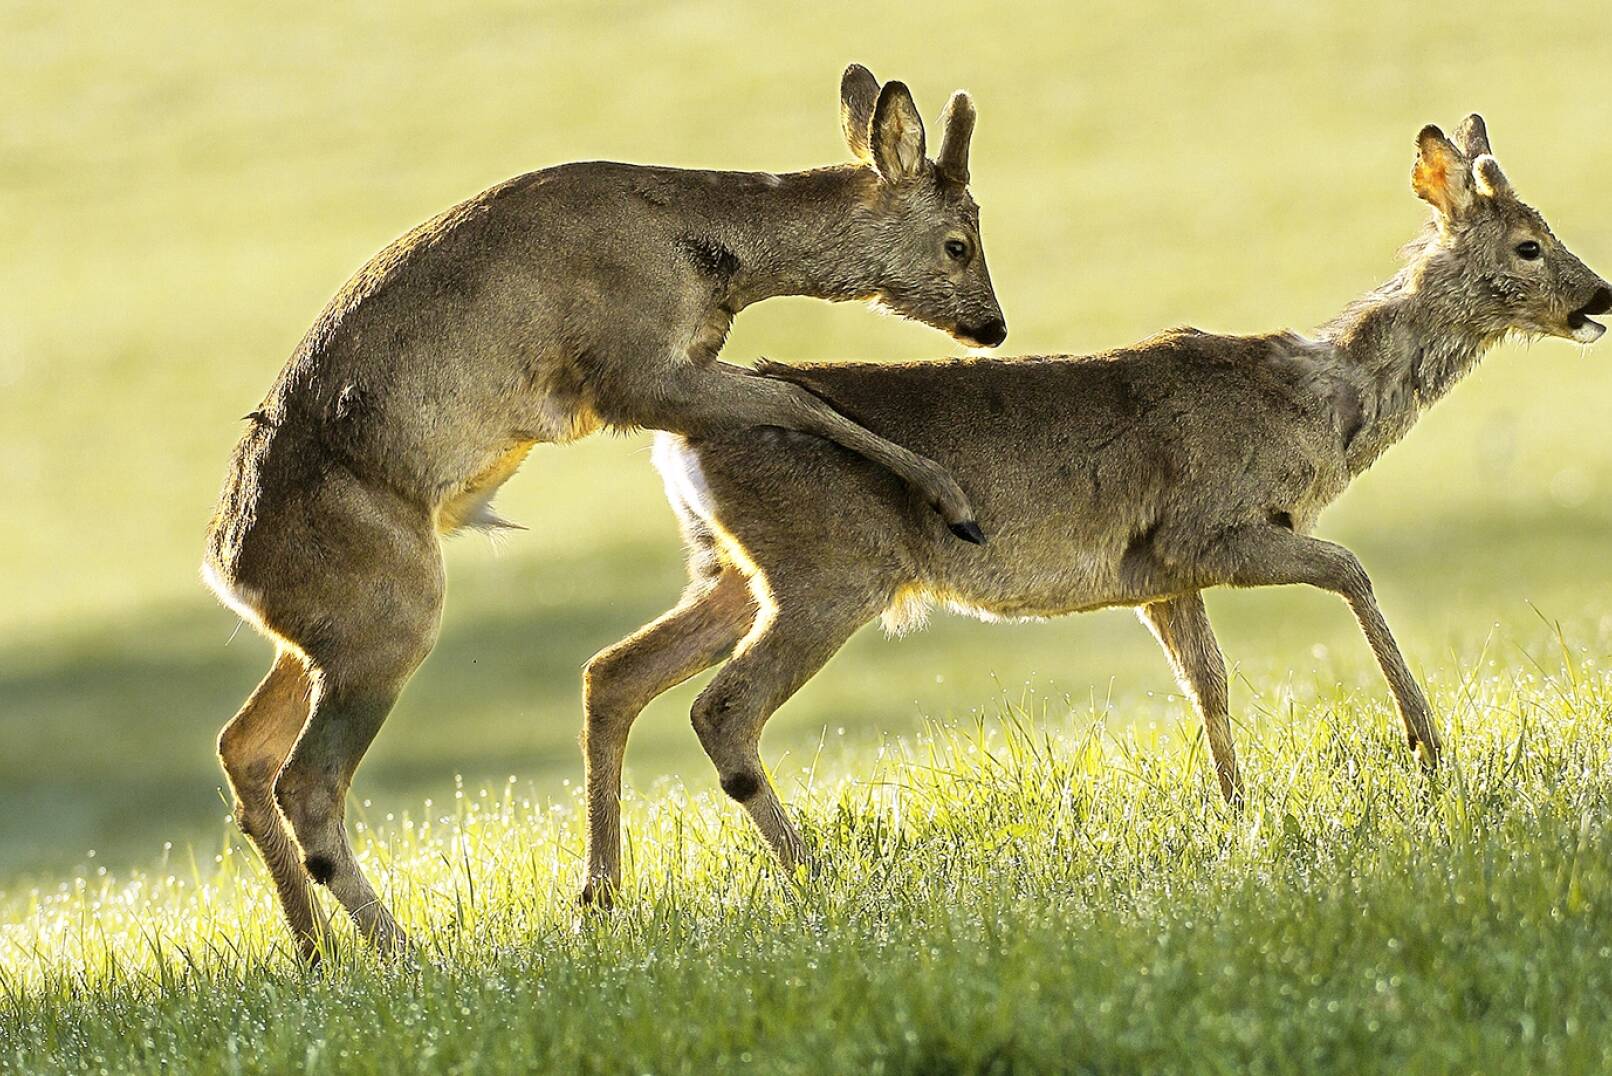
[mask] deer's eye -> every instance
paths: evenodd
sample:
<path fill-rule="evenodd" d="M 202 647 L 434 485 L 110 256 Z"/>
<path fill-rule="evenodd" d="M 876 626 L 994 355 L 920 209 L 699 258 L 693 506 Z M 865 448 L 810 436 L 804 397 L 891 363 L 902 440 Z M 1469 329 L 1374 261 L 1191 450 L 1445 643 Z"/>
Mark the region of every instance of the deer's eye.
<path fill-rule="evenodd" d="M 1515 248 L 1515 254 L 1525 260 L 1536 260 L 1541 257 L 1542 251 L 1540 244 L 1532 240 L 1527 240 L 1518 244 Z"/>
<path fill-rule="evenodd" d="M 964 241 L 957 239 L 948 239 L 944 244 L 944 251 L 949 258 L 958 261 L 965 259 L 968 253 L 968 246 Z"/>

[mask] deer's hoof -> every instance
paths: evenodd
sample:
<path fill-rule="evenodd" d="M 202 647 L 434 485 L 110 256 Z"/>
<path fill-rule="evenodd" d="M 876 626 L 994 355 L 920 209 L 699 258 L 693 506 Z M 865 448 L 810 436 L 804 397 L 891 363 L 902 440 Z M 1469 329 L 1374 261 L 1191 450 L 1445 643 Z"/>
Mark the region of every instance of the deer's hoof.
<path fill-rule="evenodd" d="M 577 904 L 585 911 L 608 912 L 613 908 L 615 887 L 605 880 L 596 880 L 587 882 L 578 898 Z"/>
<path fill-rule="evenodd" d="M 1411 748 L 1423 769 L 1429 772 L 1436 770 L 1439 766 L 1442 750 L 1440 745 L 1420 738 L 1413 737 L 1411 741 Z"/>
<path fill-rule="evenodd" d="M 966 542 L 977 545 L 985 545 L 987 540 L 985 535 L 975 520 L 968 520 L 961 522 L 949 524 L 949 529 L 954 536 Z"/>

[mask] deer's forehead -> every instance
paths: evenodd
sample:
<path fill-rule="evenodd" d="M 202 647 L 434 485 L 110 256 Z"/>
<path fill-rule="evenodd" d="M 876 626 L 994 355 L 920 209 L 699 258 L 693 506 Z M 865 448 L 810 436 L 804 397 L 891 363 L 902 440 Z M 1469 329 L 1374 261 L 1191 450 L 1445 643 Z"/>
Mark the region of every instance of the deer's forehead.
<path fill-rule="evenodd" d="M 1509 231 L 1530 231 L 1545 235 L 1550 235 L 1550 229 L 1542 215 L 1532 207 L 1513 197 L 1508 197 L 1495 202 L 1495 215 L 1501 226 Z"/>
<path fill-rule="evenodd" d="M 961 220 L 971 228 L 977 229 L 979 225 L 979 208 L 966 189 L 944 182 L 937 182 L 933 185 L 916 184 L 906 192 L 905 201 L 910 211 L 922 215 Z"/>
<path fill-rule="evenodd" d="M 979 224 L 979 207 L 967 190 L 963 188 L 953 187 L 949 190 L 943 190 L 941 196 L 943 205 L 950 211 L 962 218 L 969 226 L 977 229 Z"/>

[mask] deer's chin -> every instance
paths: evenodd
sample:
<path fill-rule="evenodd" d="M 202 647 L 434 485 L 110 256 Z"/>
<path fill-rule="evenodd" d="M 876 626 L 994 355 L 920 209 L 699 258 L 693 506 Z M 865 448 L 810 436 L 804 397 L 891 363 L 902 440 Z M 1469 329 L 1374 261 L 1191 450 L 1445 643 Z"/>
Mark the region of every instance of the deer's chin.
<path fill-rule="evenodd" d="M 1583 314 L 1575 311 L 1567 317 L 1568 337 L 1581 344 L 1592 344 L 1599 340 L 1606 331 L 1605 326 Z"/>

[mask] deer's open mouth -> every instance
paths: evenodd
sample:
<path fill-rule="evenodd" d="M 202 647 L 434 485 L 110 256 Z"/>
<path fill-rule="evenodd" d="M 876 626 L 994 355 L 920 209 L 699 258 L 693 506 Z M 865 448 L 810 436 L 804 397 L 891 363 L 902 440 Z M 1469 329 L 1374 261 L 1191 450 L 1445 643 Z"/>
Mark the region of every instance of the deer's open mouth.
<path fill-rule="evenodd" d="M 1588 303 L 1568 315 L 1567 324 L 1572 339 L 1583 344 L 1596 342 L 1606 331 L 1605 326 L 1592 319 L 1589 315 L 1606 313 L 1612 310 L 1612 290 L 1602 287 L 1596 291 Z"/>

